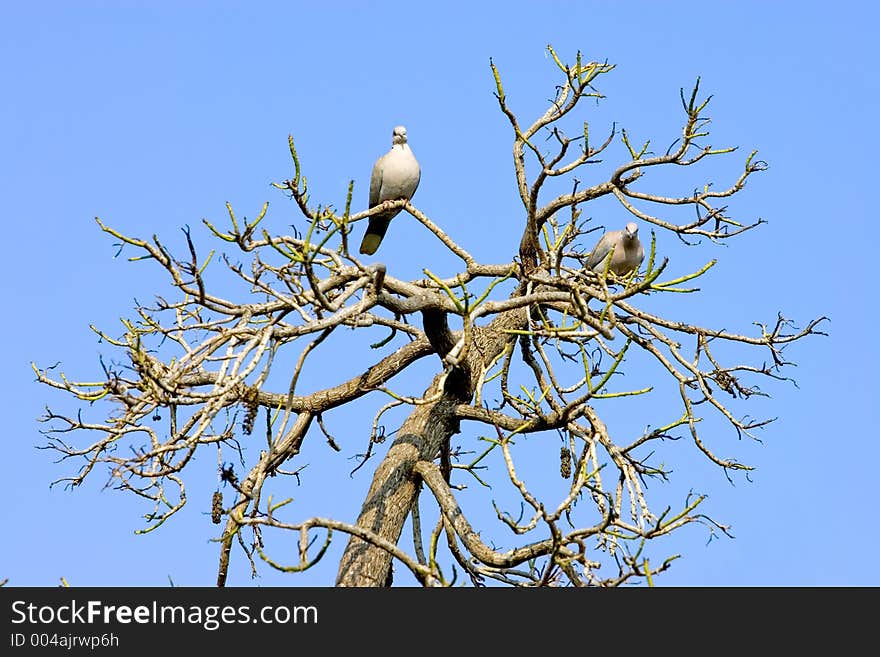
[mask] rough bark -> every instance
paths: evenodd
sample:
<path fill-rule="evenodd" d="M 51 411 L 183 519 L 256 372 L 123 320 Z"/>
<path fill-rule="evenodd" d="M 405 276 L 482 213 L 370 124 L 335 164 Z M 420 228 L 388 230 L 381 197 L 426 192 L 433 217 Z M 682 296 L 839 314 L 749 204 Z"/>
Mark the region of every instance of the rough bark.
<path fill-rule="evenodd" d="M 358 526 L 365 527 L 392 542 L 397 542 L 416 497 L 419 479 L 414 469 L 417 462 L 436 458 L 443 444 L 459 431 L 459 420 L 455 413 L 456 406 L 471 399 L 482 369 L 501 353 L 507 343 L 515 338 L 505 330 L 526 328 L 528 320 L 523 308 L 499 314 L 487 327 L 475 328 L 473 341 L 462 363 L 451 371 L 445 380 L 443 394 L 438 401 L 416 407 L 401 427 L 396 438 L 375 473 L 357 522 Z M 346 587 L 378 587 L 386 584 L 391 565 L 391 554 L 352 535 L 341 560 L 336 585 Z M 444 356 L 454 344 L 453 334 L 446 329 L 445 317 L 425 314 L 425 331 L 439 355 Z M 428 391 L 434 391 L 442 380 L 442 375 L 437 375 Z"/>

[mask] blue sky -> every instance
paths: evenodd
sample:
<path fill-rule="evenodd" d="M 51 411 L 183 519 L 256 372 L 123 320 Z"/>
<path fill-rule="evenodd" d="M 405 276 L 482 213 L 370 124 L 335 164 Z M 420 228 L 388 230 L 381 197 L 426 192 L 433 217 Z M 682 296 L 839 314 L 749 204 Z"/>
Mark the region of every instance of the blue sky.
<path fill-rule="evenodd" d="M 665 146 L 680 132 L 679 87 L 689 88 L 698 75 L 710 95 L 713 145 L 741 147 L 739 153 L 707 170 L 728 182 L 752 148 L 771 166 L 732 201 L 742 219 L 765 218 L 769 223 L 725 245 L 686 249 L 668 234 L 657 236 L 674 272 L 685 273 L 714 257 L 720 262 L 701 282 L 701 295 L 671 300 L 667 312 L 744 333 L 782 312 L 800 324 L 826 314 L 829 336 L 806 339 L 788 351 L 798 385 L 768 385 L 772 400 L 757 400 L 753 412 L 780 418 L 760 433 L 760 445 L 723 431 L 712 438 L 719 451 L 757 467 L 750 480 L 738 476 L 731 485 L 717 468 L 670 443 L 678 487 L 708 493 L 708 513 L 731 527 L 736 539 L 709 540 L 705 530 L 689 527 L 657 549 L 684 555 L 657 585 L 879 585 L 880 577 L 871 565 L 880 534 L 875 524 L 878 405 L 878 347 L 873 335 L 875 226 L 868 205 L 877 140 L 878 80 L 872 68 L 877 10 L 869 3 L 654 3 L 566 2 L 444 3 L 442 8 L 405 3 L 50 2 L 6 4 L 0 11 L 0 153 L 0 180 L 7 227 L 2 276 L 6 313 L 0 328 L 7 355 L 0 391 L 4 407 L 0 577 L 19 585 L 141 585 L 212 585 L 216 575 L 216 529 L 207 516 L 217 454 L 206 452 L 189 507 L 156 533 L 135 535 L 147 506 L 103 486 L 106 474 L 98 471 L 76 492 L 48 485 L 73 470 L 42 450 L 37 418 L 47 404 L 60 410 L 73 408 L 64 396 L 35 382 L 30 363 L 60 365 L 72 379 L 99 375 L 98 355 L 108 353 L 88 325 L 117 330 L 133 301 L 168 291 L 160 272 L 148 263 L 128 263 L 95 225 L 95 215 L 122 232 L 182 246 L 180 228 L 188 224 L 207 250 L 201 218 L 223 222 L 226 202 L 250 218 L 269 200 L 266 228 L 281 233 L 295 218 L 294 205 L 269 184 L 292 175 L 286 136 L 294 135 L 315 202 L 343 204 L 349 179 L 355 179 L 355 208 L 364 208 L 371 164 L 389 145 L 391 126 L 404 123 L 423 171 L 415 204 L 480 260 L 503 263 L 513 254 L 522 229 L 510 155 L 511 132 L 494 99 L 489 57 L 498 65 L 511 106 L 525 121 L 543 111 L 559 77 L 545 45 L 572 62 L 576 52 L 618 65 L 598 86 L 608 98 L 580 114 L 601 135 L 615 122 L 636 138 Z M 369 482 L 370 464 L 351 478 L 352 456 L 365 448 L 368 422 L 379 402 L 372 400 L 327 418 L 344 450 L 338 455 L 314 435 L 301 458 L 309 464 L 301 489 L 292 485 L 296 519 L 322 514 L 353 522 Z M 449 276 L 453 264 L 416 222 L 397 219 L 381 253 L 400 279 L 418 277 L 423 266 Z M 336 574 L 332 553 L 326 563 L 302 575 L 281 575 L 262 565 L 256 580 L 239 554 L 232 565 L 231 585 L 327 585 Z M 600 408 L 613 431 L 638 431 L 665 418 L 661 404 L 636 417 L 619 404 Z M 340 341 L 338 362 L 312 374 L 311 388 L 337 380 L 345 361 L 370 362 Z M 622 220 L 604 205 L 584 210 L 602 223 Z M 426 363 L 407 384 L 420 391 L 434 369 Z M 530 450 L 558 453 L 558 443 L 535 441 Z M 472 428 L 457 438 L 468 448 L 478 432 Z M 533 472 L 536 487 L 558 473 Z"/>

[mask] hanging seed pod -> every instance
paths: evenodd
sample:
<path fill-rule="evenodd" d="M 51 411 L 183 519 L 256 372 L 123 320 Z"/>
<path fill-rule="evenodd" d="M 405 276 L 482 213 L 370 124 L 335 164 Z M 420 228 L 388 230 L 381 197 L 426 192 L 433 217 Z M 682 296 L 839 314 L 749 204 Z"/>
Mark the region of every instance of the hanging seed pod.
<path fill-rule="evenodd" d="M 254 387 L 248 387 L 243 397 L 243 402 L 246 409 L 246 413 L 242 423 L 242 429 L 246 435 L 250 435 L 253 430 L 255 420 L 259 409 L 258 400 L 258 388 Z"/>
<path fill-rule="evenodd" d="M 567 447 L 563 446 L 560 450 L 560 474 L 562 478 L 567 479 L 571 478 L 571 455 Z"/>
<path fill-rule="evenodd" d="M 223 511 L 223 497 L 220 491 L 213 492 L 212 501 L 211 516 L 213 524 L 220 524 Z"/>

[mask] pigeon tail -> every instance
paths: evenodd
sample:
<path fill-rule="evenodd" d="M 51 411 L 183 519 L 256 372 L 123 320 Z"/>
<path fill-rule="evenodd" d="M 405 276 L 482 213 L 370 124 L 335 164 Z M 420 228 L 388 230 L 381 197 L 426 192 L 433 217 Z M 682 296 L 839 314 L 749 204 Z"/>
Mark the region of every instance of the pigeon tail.
<path fill-rule="evenodd" d="M 382 241 L 390 224 L 391 217 L 374 215 L 370 217 L 368 227 L 360 246 L 359 252 L 366 255 L 372 255 L 376 252 Z"/>

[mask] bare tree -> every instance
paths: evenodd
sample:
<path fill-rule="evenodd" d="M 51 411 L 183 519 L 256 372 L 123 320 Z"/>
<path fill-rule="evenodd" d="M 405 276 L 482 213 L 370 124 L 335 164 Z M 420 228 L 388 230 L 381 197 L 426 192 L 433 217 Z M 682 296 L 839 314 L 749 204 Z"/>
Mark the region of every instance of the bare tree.
<path fill-rule="evenodd" d="M 276 185 L 293 200 L 304 221 L 294 235 L 272 235 L 260 228 L 267 206 L 251 221 L 238 219 L 229 206 L 230 225 L 225 230 L 205 221 L 213 236 L 238 255 L 223 257 L 242 302 L 206 284 L 209 257 L 202 257 L 186 229 L 187 253 L 177 258 L 159 240 L 128 237 L 97 220 L 103 230 L 157 264 L 169 275 L 174 299 L 158 296 L 151 307 L 138 306 L 119 338 L 95 328 L 102 339 L 122 353 L 123 363 L 104 365 L 105 381 L 81 384 L 35 366 L 38 380 L 108 411 L 104 420 L 91 421 L 46 411 L 48 447 L 85 464 L 63 482 L 76 487 L 100 464 L 108 466 L 115 486 L 155 502 L 146 530 L 159 526 L 184 507 L 187 467 L 198 450 L 217 449 L 220 475 L 237 493 L 227 506 L 218 488 L 211 505 L 214 522 L 222 523 L 217 584 L 223 586 L 236 544 L 255 567 L 257 558 L 284 571 L 300 571 L 319 561 L 339 533 L 348 536 L 336 583 L 342 586 L 387 585 L 395 559 L 425 585 L 449 585 L 451 572 L 464 571 L 476 585 L 491 580 L 517 586 L 618 584 L 666 571 L 673 557 L 649 564 L 645 545 L 692 522 L 724 533 L 729 529 L 702 512 L 700 494 L 661 508 L 646 494 L 646 482 L 671 476 L 656 454 L 665 439 L 687 437 L 708 462 L 729 474 L 750 466 L 716 455 L 700 433 L 702 414 L 719 416 L 740 438 L 771 421 L 740 418 L 737 408 L 761 392 L 760 380 L 786 381 L 784 347 L 818 331 L 819 318 L 799 329 L 781 315 L 752 335 L 703 327 L 645 310 L 644 300 L 696 290 L 687 286 L 715 264 L 664 281 L 666 265 L 652 238 L 643 269 L 626 277 L 586 270 L 583 262 L 599 228 L 581 217 L 584 206 L 603 198 L 615 200 L 630 219 L 676 236 L 691 247 L 731 239 L 764 223 L 733 219 L 726 203 L 767 165 L 750 153 L 739 176 L 719 190 L 708 182 L 683 197 L 643 190 L 643 183 L 657 169 L 691 167 L 736 150 L 708 145 L 707 99 L 700 98 L 699 83 L 680 97 L 684 114 L 681 135 L 660 155 L 613 127 L 597 144 L 580 118 L 570 133 L 563 128 L 586 99 L 600 101 L 596 82 L 615 68 L 606 62 L 565 64 L 549 49 L 562 77 L 547 111 L 531 123 L 522 123 L 508 104 L 498 69 L 492 64 L 497 102 L 512 131 L 515 181 L 524 212 L 508 224 L 523 230 L 518 254 L 505 264 L 483 264 L 409 201 L 390 201 L 368 211 L 352 213 L 353 182 L 341 212 L 330 205 L 313 206 L 292 137 L 293 178 Z M 286 519 L 289 509 L 263 492 L 269 477 L 302 477 L 296 459 L 307 436 L 338 449 L 323 416 L 368 394 L 377 407 L 361 466 L 385 438 L 380 419 L 393 406 L 412 407 L 376 468 L 355 522 L 317 517 Z M 444 280 L 427 269 L 423 280 L 398 280 L 381 264 L 365 265 L 350 250 L 350 236 L 369 215 L 401 206 L 462 262 L 460 272 Z M 376 326 L 388 329 L 372 365 L 356 376 L 310 394 L 297 394 L 301 372 L 322 344 L 351 339 L 351 331 Z M 488 454 L 496 455 L 525 512 L 496 507 L 497 518 L 509 532 L 505 550 L 486 543 L 460 506 L 462 484 L 483 485 Z M 658 387 L 674 391 L 681 404 L 671 417 L 644 424 L 656 427 L 637 437 L 612 436 L 596 409 L 598 399 L 644 394 Z M 559 465 L 567 493 L 556 499 L 542 499 L 517 472 L 518 439 L 542 431 L 560 436 Z M 418 398 L 393 393 L 387 382 L 425 357 L 436 361 L 436 374 Z M 287 567 L 268 554 L 263 535 L 274 529 L 297 534 L 299 561 Z M 623 156 L 607 178 L 587 187 L 576 176 L 619 145 Z M 278 353 L 299 353 L 294 371 L 282 373 L 286 389 L 270 376 Z M 629 373 L 635 388 L 617 388 L 618 375 L 639 358 L 658 367 Z M 439 510 L 434 528 L 421 526 L 420 495 Z M 408 518 L 413 530 L 412 551 L 401 548 L 399 539 Z M 255 430 L 266 435 L 263 449 L 242 445 Z M 569 191 L 539 202 L 550 182 Z M 75 446 L 65 436 L 95 434 L 97 440 Z M 223 450 L 235 450 L 242 468 L 224 464 Z M 464 450 L 451 445 L 465 420 Z M 450 315 L 462 323 L 460 331 L 449 328 Z"/>

